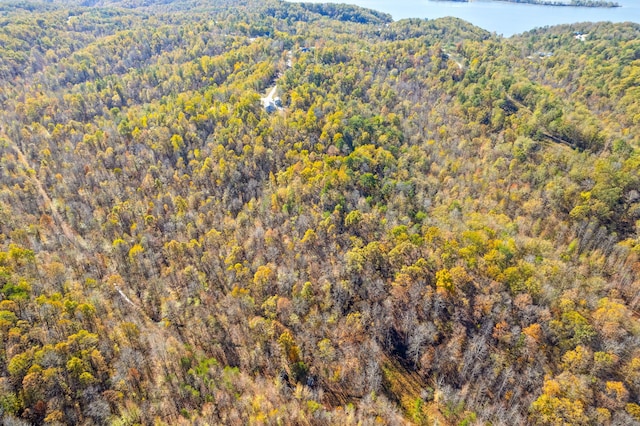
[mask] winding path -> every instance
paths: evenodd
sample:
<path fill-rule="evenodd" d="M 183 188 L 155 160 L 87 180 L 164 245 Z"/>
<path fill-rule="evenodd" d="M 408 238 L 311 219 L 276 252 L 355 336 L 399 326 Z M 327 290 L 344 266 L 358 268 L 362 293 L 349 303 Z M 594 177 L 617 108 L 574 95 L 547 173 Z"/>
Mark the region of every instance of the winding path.
<path fill-rule="evenodd" d="M 75 231 L 55 208 L 51 199 L 45 189 L 42 183 L 34 172 L 27 159 L 17 144 L 7 136 L 3 128 L 0 128 L 0 135 L 8 142 L 10 147 L 16 155 L 18 161 L 24 169 L 26 175 L 34 185 L 44 204 L 44 209 L 50 211 L 55 223 L 63 235 L 74 245 L 78 248 L 87 251 L 89 247 L 85 240 Z M 142 308 L 135 303 L 116 285 L 115 289 L 128 305 L 145 317 L 148 317 Z"/>
<path fill-rule="evenodd" d="M 84 250 L 88 249 L 87 243 L 66 221 L 55 208 L 51 199 L 46 192 L 42 183 L 38 178 L 21 150 L 16 143 L 7 136 L 3 128 L 0 128 L 0 135 L 9 142 L 10 147 L 15 153 L 19 163 L 24 167 L 25 173 L 34 185 L 43 201 L 45 209 L 50 211 L 55 223 L 56 223 L 62 233 L 71 243 Z"/>

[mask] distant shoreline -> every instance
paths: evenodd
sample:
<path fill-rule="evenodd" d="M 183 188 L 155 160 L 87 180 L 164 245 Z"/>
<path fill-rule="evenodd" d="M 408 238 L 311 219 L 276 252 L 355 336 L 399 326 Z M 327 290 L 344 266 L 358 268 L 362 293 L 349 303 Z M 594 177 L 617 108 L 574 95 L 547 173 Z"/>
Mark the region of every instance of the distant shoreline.
<path fill-rule="evenodd" d="M 610 8 L 621 7 L 620 3 L 609 1 L 601 1 L 579 0 L 575 2 L 567 1 L 539 0 L 490 0 L 493 1 L 521 4 L 530 4 L 543 6 L 566 7 L 579 7 L 602 8 Z M 436 1 L 457 2 L 468 3 L 473 0 L 434 0 Z"/>

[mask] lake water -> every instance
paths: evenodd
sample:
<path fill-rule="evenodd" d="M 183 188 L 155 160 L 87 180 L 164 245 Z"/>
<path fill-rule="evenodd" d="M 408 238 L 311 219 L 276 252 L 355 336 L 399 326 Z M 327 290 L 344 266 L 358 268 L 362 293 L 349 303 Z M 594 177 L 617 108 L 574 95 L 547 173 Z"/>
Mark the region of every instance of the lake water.
<path fill-rule="evenodd" d="M 346 0 L 344 1 L 334 1 L 354 4 L 388 13 L 396 20 L 407 18 L 426 18 L 433 19 L 448 16 L 461 18 L 489 31 L 508 36 L 530 30 L 539 27 L 588 21 L 592 22 L 603 21 L 640 23 L 640 0 L 616 0 L 623 7 L 615 8 L 598 8 L 543 6 L 526 4 L 520 4 L 487 0 L 478 0 L 467 3 L 443 1 L 417 0 Z M 324 2 L 329 0 L 305 0 L 303 1 Z"/>

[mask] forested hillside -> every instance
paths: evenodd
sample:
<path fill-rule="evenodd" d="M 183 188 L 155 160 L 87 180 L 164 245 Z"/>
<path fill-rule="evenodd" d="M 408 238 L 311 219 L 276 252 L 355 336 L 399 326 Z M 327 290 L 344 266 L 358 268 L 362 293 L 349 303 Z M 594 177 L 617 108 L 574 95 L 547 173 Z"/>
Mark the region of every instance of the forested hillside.
<path fill-rule="evenodd" d="M 548 28 L 505 39 L 456 19 L 391 21 L 390 16 L 352 6 L 284 3 L 279 1 L 102 1 L 75 2 L 0 2 L 0 422 L 5 425 L 354 424 L 640 425 L 640 25 L 586 24 Z"/>

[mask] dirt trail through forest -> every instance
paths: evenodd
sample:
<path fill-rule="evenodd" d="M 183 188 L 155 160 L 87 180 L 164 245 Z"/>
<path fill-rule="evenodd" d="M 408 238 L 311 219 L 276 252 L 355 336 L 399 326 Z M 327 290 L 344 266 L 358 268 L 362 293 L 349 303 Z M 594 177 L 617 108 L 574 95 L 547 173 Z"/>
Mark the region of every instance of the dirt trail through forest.
<path fill-rule="evenodd" d="M 73 229 L 56 209 L 52 201 L 42 183 L 38 178 L 19 146 L 7 136 L 3 129 L 0 129 L 0 135 L 9 142 L 10 147 L 16 155 L 18 162 L 25 168 L 25 173 L 34 185 L 43 202 L 45 211 L 50 211 L 56 225 L 61 233 L 77 248 L 87 251 L 89 247 L 85 240 Z M 120 288 L 116 286 L 116 291 L 125 301 L 130 306 L 144 317 L 148 317 L 142 308 L 133 302 Z"/>
<path fill-rule="evenodd" d="M 26 174 L 35 186 L 44 203 L 45 210 L 49 210 L 56 224 L 64 236 L 73 244 L 82 249 L 87 250 L 88 246 L 84 240 L 66 221 L 55 208 L 51 199 L 45 190 L 44 187 L 31 167 L 28 161 L 21 150 L 16 143 L 10 140 L 3 131 L 3 135 L 6 140 L 9 141 L 11 147 L 15 153 L 19 162 L 24 168 Z"/>

